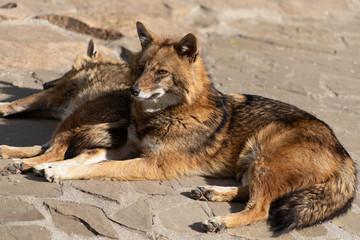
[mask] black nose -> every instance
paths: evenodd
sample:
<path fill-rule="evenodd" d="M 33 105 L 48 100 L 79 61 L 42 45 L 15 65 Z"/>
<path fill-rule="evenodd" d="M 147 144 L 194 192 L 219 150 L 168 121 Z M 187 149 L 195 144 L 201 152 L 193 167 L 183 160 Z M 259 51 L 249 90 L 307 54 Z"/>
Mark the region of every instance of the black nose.
<path fill-rule="evenodd" d="M 134 85 L 134 87 L 133 85 L 130 89 L 131 94 L 134 96 L 138 96 L 139 95 L 141 91 L 140 88 Z"/>

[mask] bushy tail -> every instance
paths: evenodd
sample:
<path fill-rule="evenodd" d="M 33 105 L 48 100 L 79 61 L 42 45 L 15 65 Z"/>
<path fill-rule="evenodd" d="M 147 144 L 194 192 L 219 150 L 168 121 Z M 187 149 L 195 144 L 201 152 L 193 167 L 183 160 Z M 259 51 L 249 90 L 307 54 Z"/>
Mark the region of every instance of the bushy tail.
<path fill-rule="evenodd" d="M 321 184 L 317 184 L 310 188 L 289 193 L 274 201 L 271 205 L 267 222 L 275 236 L 291 230 L 295 228 L 298 229 L 310 226 L 330 219 L 346 212 L 351 207 L 351 203 L 354 197 L 356 182 L 355 170 L 351 173 L 347 172 L 347 176 L 338 176 L 331 179 L 327 182 Z"/>

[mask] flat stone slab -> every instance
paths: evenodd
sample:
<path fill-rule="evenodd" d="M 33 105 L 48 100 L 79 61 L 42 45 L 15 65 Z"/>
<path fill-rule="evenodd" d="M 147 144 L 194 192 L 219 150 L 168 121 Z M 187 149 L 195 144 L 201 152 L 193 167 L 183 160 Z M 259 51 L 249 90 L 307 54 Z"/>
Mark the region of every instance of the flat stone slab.
<path fill-rule="evenodd" d="M 352 233 L 356 234 L 360 236 L 360 214 L 355 212 L 351 210 L 349 210 L 346 214 L 338 217 L 331 220 L 331 222 L 348 231 Z"/>
<path fill-rule="evenodd" d="M 326 239 L 326 235 L 328 234 L 328 231 L 325 226 L 320 224 L 320 225 L 313 226 L 305 229 L 297 230 L 298 233 L 302 236 L 312 238 L 318 237 L 321 238 Z"/>
<path fill-rule="evenodd" d="M 72 186 L 81 191 L 107 199 L 113 201 L 115 201 L 121 204 L 129 202 L 124 199 L 124 197 L 128 197 L 126 193 L 130 190 L 128 185 L 126 182 L 118 181 L 112 181 L 90 180 L 84 181 L 82 180 L 75 180 L 71 182 Z M 138 196 L 134 196 L 135 199 Z"/>
<path fill-rule="evenodd" d="M 160 219 L 163 226 L 170 229 L 183 232 L 191 232 L 195 231 L 198 232 L 202 232 L 201 221 L 208 219 L 209 217 L 201 206 L 195 202 L 191 203 L 181 204 L 173 208 L 168 209 L 160 213 Z"/>
<path fill-rule="evenodd" d="M 42 178 L 38 177 L 31 173 L 29 174 L 13 175 L 1 177 L 0 182 L 0 195 L 23 196 L 31 196 L 40 198 L 43 197 L 58 197 L 62 195 L 62 193 L 60 185 L 55 183 L 50 183 Z"/>
<path fill-rule="evenodd" d="M 234 228 L 227 229 L 226 231 L 231 235 L 252 239 L 262 239 L 267 240 L 274 239 L 271 232 L 269 231 L 265 221 L 261 221 L 261 222 L 251 224 L 251 225 Z M 294 238 L 288 233 L 276 237 L 276 240 L 293 240 Z"/>
<path fill-rule="evenodd" d="M 51 209 L 57 213 L 70 217 L 86 224 L 87 228 L 99 235 L 106 236 L 112 238 L 116 238 L 118 237 L 117 233 L 112 226 L 111 221 L 107 218 L 102 210 L 96 207 L 90 205 L 84 204 L 80 204 L 71 202 L 67 202 L 55 200 L 48 200 L 45 204 Z M 65 222 L 65 227 L 64 225 L 63 229 L 72 230 L 68 228 L 68 223 Z M 62 224 L 59 220 L 57 224 Z"/>
<path fill-rule="evenodd" d="M 51 232 L 47 229 L 46 228 L 35 225 L 27 225 L 23 226 L 0 226 L 0 233 L 1 239 L 8 240 L 17 240 L 21 239 L 32 240 L 50 240 L 51 238 Z"/>
<path fill-rule="evenodd" d="M 153 195 L 167 195 L 176 194 L 176 192 L 171 186 L 171 181 L 131 181 L 130 184 L 135 190 L 136 192 L 148 194 Z"/>
<path fill-rule="evenodd" d="M 33 206 L 27 203 L 14 199 L 10 199 L 0 198 L 0 224 L 3 224 L 9 222 L 29 221 L 33 221 L 40 220 L 44 219 L 43 215 Z"/>
<path fill-rule="evenodd" d="M 54 209 L 50 208 L 51 215 L 54 225 L 63 231 L 71 235 L 76 235 L 88 237 L 95 237 L 97 234 L 92 231 L 85 226 L 85 224 L 74 216 L 69 216 L 61 214 L 62 213 L 57 213 Z"/>
<path fill-rule="evenodd" d="M 129 206 L 114 213 L 111 217 L 111 219 L 119 223 L 128 227 L 142 231 L 151 231 L 152 227 L 152 216 L 148 203 L 146 202 L 146 198 L 142 197 L 135 202 Z"/>

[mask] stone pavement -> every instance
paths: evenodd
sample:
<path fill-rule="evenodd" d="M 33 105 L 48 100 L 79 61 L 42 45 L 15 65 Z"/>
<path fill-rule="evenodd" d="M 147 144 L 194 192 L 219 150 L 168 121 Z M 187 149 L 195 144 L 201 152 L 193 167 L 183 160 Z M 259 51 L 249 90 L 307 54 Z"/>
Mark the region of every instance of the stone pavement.
<path fill-rule="evenodd" d="M 140 49 L 135 30 L 135 21 L 140 20 L 155 33 L 182 36 L 189 32 L 196 33 L 200 40 L 201 48 L 216 87 L 225 92 L 238 92 L 262 95 L 290 103 L 310 112 L 328 123 L 359 166 L 360 152 L 359 144 L 360 116 L 360 0 L 265 0 L 219 1 L 190 0 L 186 1 L 168 0 L 141 1 L 125 0 L 90 1 L 72 0 L 18 0 L 9 5 L 9 1 L 0 0 L 0 101 L 9 101 L 29 95 L 40 90 L 42 83 L 59 77 L 69 69 L 76 55 L 85 53 L 88 40 L 94 38 L 104 56 L 118 57 L 122 45 L 134 50 Z M 64 181 L 60 184 L 48 182 L 32 173 L 11 175 L 2 169 L 12 160 L 0 160 L 0 236 L 1 240 L 20 239 L 159 239 L 270 239 L 271 235 L 264 222 L 227 230 L 217 234 L 201 233 L 200 222 L 212 216 L 238 211 L 244 208 L 244 203 L 216 203 L 192 200 L 188 193 L 194 186 L 211 184 L 222 185 L 235 185 L 236 181 L 196 177 L 167 181 L 112 182 L 93 180 Z M 352 208 L 346 215 L 316 226 L 282 235 L 276 239 L 360 239 L 360 197 L 358 192 Z M 57 120 L 22 119 L 0 119 L 0 144 L 26 146 L 46 143 L 57 124 Z"/>

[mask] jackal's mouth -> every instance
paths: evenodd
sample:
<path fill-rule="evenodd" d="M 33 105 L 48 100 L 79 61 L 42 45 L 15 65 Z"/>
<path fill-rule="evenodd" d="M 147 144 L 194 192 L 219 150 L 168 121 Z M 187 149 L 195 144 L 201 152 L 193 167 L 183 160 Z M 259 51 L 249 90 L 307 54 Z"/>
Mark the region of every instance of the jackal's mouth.
<path fill-rule="evenodd" d="M 132 96 L 134 99 L 138 101 L 153 100 L 160 98 L 162 94 L 158 93 L 153 93 L 152 95 L 148 94 L 140 94 L 137 96 Z"/>
<path fill-rule="evenodd" d="M 147 93 L 143 91 L 140 91 L 136 94 L 132 94 L 133 98 L 137 101 L 154 100 L 155 100 L 161 97 L 165 94 L 165 91 L 162 89 L 157 89 L 157 90 L 151 93 Z"/>

